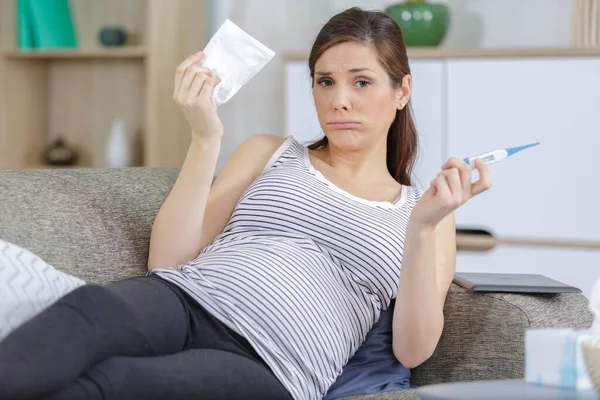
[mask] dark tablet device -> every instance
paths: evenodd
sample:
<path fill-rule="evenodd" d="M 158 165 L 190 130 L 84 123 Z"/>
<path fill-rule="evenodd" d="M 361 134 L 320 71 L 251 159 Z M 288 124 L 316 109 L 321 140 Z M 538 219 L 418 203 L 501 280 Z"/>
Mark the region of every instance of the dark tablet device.
<path fill-rule="evenodd" d="M 503 273 L 486 273 L 464 272 L 456 272 L 453 282 L 460 286 L 473 291 L 488 292 L 515 292 L 538 293 L 581 293 L 581 289 L 563 283 L 539 274 Z"/>

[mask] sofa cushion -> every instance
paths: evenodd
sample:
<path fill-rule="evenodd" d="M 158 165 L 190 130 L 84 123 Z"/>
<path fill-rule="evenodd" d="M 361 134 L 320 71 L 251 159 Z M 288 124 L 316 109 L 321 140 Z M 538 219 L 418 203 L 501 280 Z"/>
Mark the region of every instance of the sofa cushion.
<path fill-rule="evenodd" d="M 393 352 L 393 317 L 395 305 L 395 299 L 386 310 L 381 312 L 380 318 L 367 335 L 365 340 L 343 369 L 342 373 L 329 389 L 324 399 L 328 400 L 358 394 L 380 393 L 411 388 L 410 381 L 410 370 L 402 365 L 396 358 Z"/>
<path fill-rule="evenodd" d="M 125 168 L 121 169 L 84 169 L 8 170 L 0 171 L 0 238 L 16 244 L 31 251 L 58 269 L 91 283 L 105 283 L 143 274 L 146 270 L 150 232 L 155 216 L 174 183 L 179 170 L 175 168 Z"/>
<path fill-rule="evenodd" d="M 350 396 L 338 400 L 419 400 L 416 389 L 409 389 L 405 390 L 400 390 L 391 392 L 387 392 L 375 394 L 355 396 Z"/>
<path fill-rule="evenodd" d="M 19 326 L 29 320 L 48 307 L 61 297 L 78 287 L 84 285 L 85 282 L 63 272 L 58 271 L 34 254 L 18 246 L 0 239 L 0 322 L 0 341 Z"/>

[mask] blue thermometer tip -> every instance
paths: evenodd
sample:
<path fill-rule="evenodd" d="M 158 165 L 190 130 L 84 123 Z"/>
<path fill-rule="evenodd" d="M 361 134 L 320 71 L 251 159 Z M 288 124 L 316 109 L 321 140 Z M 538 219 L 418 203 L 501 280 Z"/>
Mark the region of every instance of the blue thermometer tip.
<path fill-rule="evenodd" d="M 508 148 L 504 149 L 507 151 L 508 155 L 509 156 L 515 153 L 520 151 L 534 146 L 539 145 L 539 142 L 535 142 L 537 143 L 533 143 L 526 145 L 516 147 Z"/>

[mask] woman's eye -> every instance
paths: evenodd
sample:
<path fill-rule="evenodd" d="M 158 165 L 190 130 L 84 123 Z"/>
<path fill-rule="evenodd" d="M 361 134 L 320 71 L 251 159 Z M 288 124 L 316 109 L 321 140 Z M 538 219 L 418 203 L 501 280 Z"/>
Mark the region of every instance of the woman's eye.
<path fill-rule="evenodd" d="M 368 86 L 369 84 L 369 82 L 365 80 L 361 80 L 357 82 L 357 85 L 362 88 L 364 88 Z"/>
<path fill-rule="evenodd" d="M 326 87 L 334 85 L 333 84 L 333 82 L 329 79 L 324 79 L 320 81 L 319 80 L 319 84 Z"/>

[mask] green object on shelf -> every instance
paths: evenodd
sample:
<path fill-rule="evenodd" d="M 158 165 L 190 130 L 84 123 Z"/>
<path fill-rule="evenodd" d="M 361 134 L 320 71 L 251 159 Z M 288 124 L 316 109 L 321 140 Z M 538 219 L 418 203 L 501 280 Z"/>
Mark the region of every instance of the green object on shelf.
<path fill-rule="evenodd" d="M 34 48 L 34 41 L 32 29 L 32 25 L 30 22 L 30 17 L 31 13 L 28 0 L 18 0 L 17 9 L 18 42 L 19 49 L 24 50 L 28 50 Z"/>
<path fill-rule="evenodd" d="M 46 50 L 60 48 L 74 48 L 78 46 L 75 30 L 71 14 L 68 0 L 18 0 L 17 14 L 18 24 L 18 45 L 21 50 L 26 50 L 35 49 Z"/>
<path fill-rule="evenodd" d="M 447 33 L 450 21 L 450 13 L 447 5 L 440 3 L 433 3 L 423 0 L 408 0 L 405 2 L 394 4 L 386 7 L 384 11 L 388 15 L 400 26 L 403 31 L 406 45 L 412 47 L 422 46 L 433 47 L 438 46 L 443 40 Z"/>

